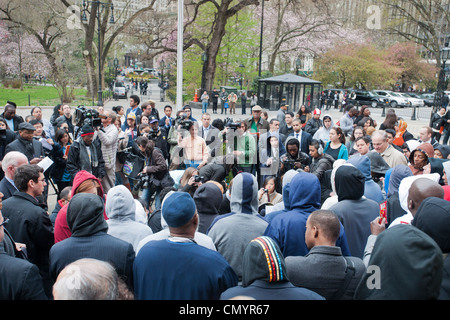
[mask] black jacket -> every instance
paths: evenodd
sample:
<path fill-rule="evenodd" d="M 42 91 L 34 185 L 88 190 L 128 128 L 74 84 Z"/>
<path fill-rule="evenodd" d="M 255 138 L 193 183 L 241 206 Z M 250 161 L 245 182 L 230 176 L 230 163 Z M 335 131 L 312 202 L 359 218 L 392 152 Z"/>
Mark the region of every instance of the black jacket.
<path fill-rule="evenodd" d="M 40 141 L 33 139 L 30 141 L 18 137 L 18 138 L 6 146 L 5 150 L 5 154 L 11 151 L 17 151 L 23 153 L 27 158 L 29 162 L 34 158 L 44 157 L 45 156 L 43 147 Z"/>
<path fill-rule="evenodd" d="M 68 158 L 66 163 L 66 167 L 72 178 L 73 179 L 78 172 L 81 171 L 80 160 L 80 144 L 77 140 L 73 142 L 69 151 Z M 96 177 L 100 179 L 104 177 L 106 173 L 105 170 L 105 163 L 102 154 L 101 147 L 101 143 L 98 139 L 94 139 L 92 143 L 96 146 L 98 161 L 98 166 L 92 168 L 92 174 Z"/>
<path fill-rule="evenodd" d="M 50 174 L 54 181 L 61 181 L 67 164 L 67 160 L 64 160 L 63 157 L 64 156 L 63 149 L 60 144 L 56 143 L 55 143 L 51 152 L 51 156 L 54 163 L 52 166 Z"/>
<path fill-rule="evenodd" d="M 11 197 L 14 193 L 18 191 L 6 178 L 5 176 L 0 182 L 0 192 L 4 195 L 2 200 L 4 201 Z"/>
<path fill-rule="evenodd" d="M 53 226 L 45 209 L 40 206 L 37 200 L 27 193 L 21 192 L 16 192 L 12 197 L 3 202 L 3 206 L 2 211 L 4 218 L 9 218 L 8 230 L 14 240 L 17 242 L 26 244 L 27 248 L 28 259 L 31 263 L 36 264 L 46 285 L 46 289 L 51 289 L 51 285 L 49 281 L 48 273 L 49 269 L 49 252 L 54 242 Z"/>
<path fill-rule="evenodd" d="M 20 123 L 24 122 L 24 119 L 20 116 L 16 114 L 13 119 L 14 129 L 14 131 L 13 128 L 9 128 L 13 131 L 16 132 L 18 132 L 18 128 Z M 4 114 L 3 112 L 0 117 L 3 117 L 1 118 L 5 119 Z"/>
<path fill-rule="evenodd" d="M 39 273 L 39 269 L 33 264 L 25 260 L 13 257 L 8 255 L 0 245 L 0 274 L 2 275 L 0 278 L 0 300 L 46 300 L 48 299 L 44 292 L 42 279 Z"/>

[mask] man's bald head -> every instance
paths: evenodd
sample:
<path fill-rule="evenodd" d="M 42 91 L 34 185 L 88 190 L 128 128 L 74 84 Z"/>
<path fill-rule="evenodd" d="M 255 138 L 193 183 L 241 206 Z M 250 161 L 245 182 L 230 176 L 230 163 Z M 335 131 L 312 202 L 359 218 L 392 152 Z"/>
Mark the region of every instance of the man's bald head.
<path fill-rule="evenodd" d="M 440 184 L 432 180 L 425 178 L 419 178 L 413 182 L 409 190 L 408 201 L 408 208 L 412 215 L 414 216 L 423 200 L 429 197 L 435 197 L 443 199 L 444 197 L 444 190 Z"/>

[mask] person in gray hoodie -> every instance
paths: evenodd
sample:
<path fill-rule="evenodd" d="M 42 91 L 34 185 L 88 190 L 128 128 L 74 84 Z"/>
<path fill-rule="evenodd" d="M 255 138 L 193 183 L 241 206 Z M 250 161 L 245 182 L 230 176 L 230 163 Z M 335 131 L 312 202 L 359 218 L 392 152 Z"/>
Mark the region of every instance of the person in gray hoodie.
<path fill-rule="evenodd" d="M 140 241 L 147 236 L 153 234 L 151 229 L 147 224 L 140 223 L 135 220 L 136 212 L 136 204 L 130 191 L 123 185 L 119 185 L 110 189 L 107 195 L 107 198 L 105 206 L 105 211 L 107 218 L 108 229 L 107 233 L 115 237 L 123 240 L 132 244 L 135 252 Z"/>
<path fill-rule="evenodd" d="M 218 252 L 224 256 L 240 279 L 242 278 L 242 261 L 244 252 L 249 242 L 255 238 L 263 235 L 269 223 L 263 217 L 258 214 L 258 184 L 255 176 L 248 173 L 239 173 L 233 180 L 231 195 L 230 207 L 232 212 L 218 217 L 213 221 L 207 233 L 212 239 L 216 247 Z"/>

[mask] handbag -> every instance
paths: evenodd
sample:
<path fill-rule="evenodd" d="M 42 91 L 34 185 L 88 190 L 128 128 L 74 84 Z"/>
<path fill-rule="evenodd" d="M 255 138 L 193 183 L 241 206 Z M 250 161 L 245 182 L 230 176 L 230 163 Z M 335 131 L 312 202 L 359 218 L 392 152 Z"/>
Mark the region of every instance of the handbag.
<path fill-rule="evenodd" d="M 224 104 L 224 108 L 227 109 L 229 108 L 229 106 L 228 102 L 225 102 Z"/>
<path fill-rule="evenodd" d="M 126 159 L 123 166 L 122 171 L 124 175 L 132 179 L 138 179 L 138 175 L 142 172 L 146 160 L 136 155 L 130 153 L 126 155 Z"/>

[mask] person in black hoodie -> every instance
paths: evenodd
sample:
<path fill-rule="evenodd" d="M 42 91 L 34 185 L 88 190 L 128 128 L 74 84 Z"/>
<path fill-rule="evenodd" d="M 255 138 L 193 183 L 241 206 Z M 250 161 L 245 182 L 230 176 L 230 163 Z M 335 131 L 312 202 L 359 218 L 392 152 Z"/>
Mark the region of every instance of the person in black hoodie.
<path fill-rule="evenodd" d="M 359 169 L 350 164 L 345 164 L 336 169 L 335 180 L 335 186 L 338 197 L 338 202 L 329 208 L 337 215 L 345 230 L 350 230 L 346 234 L 349 247 L 352 256 L 356 257 L 363 258 L 364 252 L 365 242 L 367 238 L 371 233 L 370 228 L 370 222 L 379 216 L 379 206 L 377 202 L 363 197 L 365 188 L 365 178 Z"/>
<path fill-rule="evenodd" d="M 429 197 L 422 202 L 417 211 L 411 224 L 429 235 L 438 245 L 445 256 L 443 264 L 444 263 L 443 277 L 439 296 L 439 300 L 450 300 L 450 260 L 447 255 L 450 251 L 450 202 L 444 199 L 433 197 Z"/>
<path fill-rule="evenodd" d="M 370 272 L 364 274 L 353 297 L 357 300 L 423 300 L 438 299 L 443 275 L 443 262 L 442 251 L 433 239 L 424 232 L 411 225 L 396 225 L 380 233 L 374 246 L 369 263 Z"/>
<path fill-rule="evenodd" d="M 198 187 L 194 194 L 193 198 L 195 202 L 197 208 L 197 212 L 199 216 L 199 226 L 197 231 L 206 234 L 208 229 L 213 221 L 219 214 L 219 209 L 222 202 L 222 193 L 219 187 L 214 183 L 210 182 L 209 184 L 208 182 Z"/>
<path fill-rule="evenodd" d="M 72 233 L 71 237 L 57 243 L 50 249 L 50 274 L 54 282 L 65 266 L 77 260 L 87 257 L 109 262 L 115 267 L 118 273 L 126 283 L 130 289 L 133 287 L 133 265 L 135 254 L 132 244 L 107 234 L 108 226 L 103 216 L 104 208 L 104 203 L 102 198 L 95 194 L 85 193 L 80 193 L 73 196 L 69 203 L 67 211 L 67 223 Z"/>

